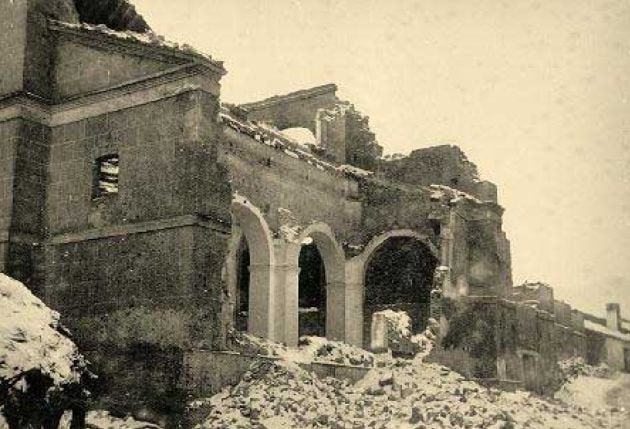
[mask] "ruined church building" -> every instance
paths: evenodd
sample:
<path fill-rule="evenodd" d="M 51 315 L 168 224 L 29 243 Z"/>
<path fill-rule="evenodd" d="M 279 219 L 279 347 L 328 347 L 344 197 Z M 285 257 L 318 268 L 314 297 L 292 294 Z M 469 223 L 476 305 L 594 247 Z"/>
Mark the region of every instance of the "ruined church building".
<path fill-rule="evenodd" d="M 0 270 L 26 283 L 42 299 L 61 314 L 79 342 L 90 341 L 90 324 L 140 307 L 147 314 L 176 314 L 180 319 L 184 349 L 226 350 L 232 329 L 295 346 L 300 335 L 318 335 L 369 348 L 371 313 L 387 308 L 407 310 L 418 333 L 432 316 L 440 321 L 441 341 L 434 358 L 472 377 L 522 385 L 531 390 L 544 390 L 559 359 L 576 356 L 630 370 L 630 323 L 621 317 L 618 305 L 609 305 L 607 320 L 588 315 L 554 299 L 552 289 L 539 283 L 512 287 L 510 246 L 502 227 L 503 208 L 498 204 L 496 186 L 478 178 L 476 168 L 456 146 L 423 148 L 395 160 L 376 160 L 381 153 L 365 118 L 352 104 L 336 97 L 337 86 L 328 84 L 242 105 L 223 104 L 220 98 L 220 79 L 226 72 L 221 62 L 187 47 L 170 44 L 153 35 L 145 21 L 124 0 L 0 0 Z"/>

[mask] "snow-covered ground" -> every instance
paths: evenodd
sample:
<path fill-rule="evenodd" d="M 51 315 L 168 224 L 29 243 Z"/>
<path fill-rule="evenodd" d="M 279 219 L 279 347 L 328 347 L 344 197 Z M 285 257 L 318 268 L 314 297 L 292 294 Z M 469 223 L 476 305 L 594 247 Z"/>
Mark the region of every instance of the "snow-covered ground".
<path fill-rule="evenodd" d="M 595 411 L 603 409 L 624 409 L 630 411 L 630 374 L 616 374 L 608 378 L 602 378 L 590 376 L 579 376 L 573 380 L 567 383 L 556 393 L 555 397 L 568 403 Z"/>
<path fill-rule="evenodd" d="M 420 359 L 408 360 L 390 359 L 386 365 L 373 368 L 363 380 L 354 385 L 331 378 L 321 379 L 290 362 L 282 361 L 256 364 L 237 386 L 225 389 L 210 399 L 195 401 L 194 407 L 207 408 L 208 415 L 201 427 L 210 429 L 259 427 L 271 429 L 290 428 L 369 428 L 382 429 L 471 427 L 476 428 L 534 428 L 547 429 L 626 428 L 625 423 L 630 417 L 629 413 L 619 410 L 592 411 L 583 407 L 543 399 L 526 392 L 509 393 L 483 387 L 442 366 L 425 363 Z"/>
<path fill-rule="evenodd" d="M 630 429 L 630 375 L 611 374 L 606 368 L 591 368 L 577 360 L 562 365 L 569 379 L 555 400 L 547 400 L 525 392 L 510 393 L 484 387 L 442 366 L 423 362 L 424 350 L 412 359 L 393 359 L 390 354 L 373 355 L 361 349 L 315 337 L 303 337 L 297 350 L 245 335 L 238 335 L 232 341 L 245 352 L 277 357 L 275 361 L 262 359 L 253 365 L 236 386 L 227 387 L 214 397 L 193 400 L 189 406 L 200 419 L 199 429 L 240 428 L 289 429 L 294 428 L 372 429 L 439 428 L 506 428 L 575 429 L 598 428 Z M 0 274 L 0 377 L 18 387 L 23 372 L 36 368 L 48 375 L 59 385 L 76 381 L 79 376 L 76 367 L 81 358 L 74 344 L 65 336 L 58 322 L 59 316 L 36 298 L 20 283 Z M 365 378 L 354 384 L 344 380 L 320 377 L 304 369 L 300 364 L 315 361 L 370 367 Z M 159 429 L 154 425 L 129 418 L 115 418 L 104 411 L 91 411 L 86 419 L 90 429 Z M 402 339 L 411 336 L 404 316 L 387 313 L 390 334 Z M 429 329 L 419 343 L 430 343 Z M 0 429 L 6 429 L 6 423 L 0 416 Z M 67 418 L 61 428 L 68 425 Z"/>
<path fill-rule="evenodd" d="M 308 428 L 396 429 L 415 428 L 511 428 L 570 429 L 605 428 L 630 429 L 630 408 L 622 408 L 619 400 L 630 397 L 630 376 L 619 376 L 614 379 L 600 379 L 605 384 L 595 389 L 594 378 L 611 374 L 607 368 L 593 368 L 578 360 L 564 362 L 562 368 L 569 379 L 576 380 L 565 389 L 573 394 L 565 401 L 545 399 L 524 391 L 511 393 L 484 387 L 442 366 L 423 362 L 426 353 L 422 351 L 412 359 L 393 359 L 389 353 L 371 356 L 375 364 L 361 381 L 355 384 L 331 378 L 320 378 L 295 363 L 314 360 L 322 348 L 335 349 L 339 344 L 320 338 L 309 338 L 299 350 L 276 349 L 278 360 L 255 363 L 237 386 L 227 388 L 213 397 L 192 401 L 191 406 L 197 416 L 205 415 L 198 427 L 204 429 L 233 428 L 258 428 L 275 429 Z M 387 313 L 390 335 L 402 338 L 410 337 L 405 316 Z M 343 353 L 352 356 L 366 352 L 343 344 Z M 600 399 L 583 399 L 589 394 Z M 431 341 L 425 336 L 421 342 Z"/>
<path fill-rule="evenodd" d="M 232 332 L 233 350 L 249 355 L 258 355 L 278 358 L 283 361 L 297 363 L 309 363 L 314 362 L 333 363 L 354 366 L 372 367 L 374 362 L 373 355 L 365 350 L 340 342 L 327 340 L 321 337 L 309 336 L 300 337 L 298 348 L 293 348 L 239 332 Z"/>

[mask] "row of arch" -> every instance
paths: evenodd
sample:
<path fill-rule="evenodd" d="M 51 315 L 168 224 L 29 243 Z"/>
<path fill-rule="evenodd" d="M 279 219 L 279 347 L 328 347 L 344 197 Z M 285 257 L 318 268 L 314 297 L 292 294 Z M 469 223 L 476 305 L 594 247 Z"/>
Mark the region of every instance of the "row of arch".
<path fill-rule="evenodd" d="M 330 227 L 323 223 L 313 223 L 291 240 L 275 239 L 261 212 L 244 198 L 238 196 L 232 201 L 233 230 L 226 268 L 235 326 L 254 335 L 295 346 L 300 335 L 317 335 L 363 347 L 372 313 L 396 303 L 405 307 L 421 329 L 428 316 L 430 291 L 434 272 L 439 260 L 438 251 L 426 237 L 413 230 L 393 230 L 373 238 L 359 255 L 348 259 Z"/>

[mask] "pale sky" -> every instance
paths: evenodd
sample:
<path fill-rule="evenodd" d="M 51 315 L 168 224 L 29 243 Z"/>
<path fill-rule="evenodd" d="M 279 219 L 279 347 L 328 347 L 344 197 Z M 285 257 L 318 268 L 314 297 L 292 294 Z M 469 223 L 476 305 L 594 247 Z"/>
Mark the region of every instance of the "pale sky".
<path fill-rule="evenodd" d="M 541 280 L 553 285 L 556 297 L 595 314 L 603 314 L 605 302 L 622 302 L 622 312 L 630 320 L 630 1 L 568 0 L 388 0 L 133 0 L 153 29 L 168 39 L 189 44 L 225 63 L 228 73 L 223 79 L 222 101 L 243 102 L 330 82 L 339 85 L 339 96 L 354 103 L 359 110 L 370 116 L 370 123 L 386 153 L 401 152 L 443 143 L 458 144 L 480 168 L 481 176 L 498 184 L 500 203 L 506 208 L 504 227 L 512 243 L 514 282 Z"/>

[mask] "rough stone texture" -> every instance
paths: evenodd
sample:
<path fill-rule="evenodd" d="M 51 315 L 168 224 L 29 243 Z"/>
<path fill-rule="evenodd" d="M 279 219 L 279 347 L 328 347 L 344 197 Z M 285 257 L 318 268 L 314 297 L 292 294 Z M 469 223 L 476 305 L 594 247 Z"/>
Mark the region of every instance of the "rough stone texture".
<path fill-rule="evenodd" d="M 443 145 L 415 150 L 407 157 L 392 161 L 382 162 L 379 166 L 379 174 L 391 180 L 399 182 L 425 186 L 436 184 L 452 187 L 477 196 L 478 184 L 478 174 L 477 167 L 467 159 L 463 152 L 456 146 Z"/>
<path fill-rule="evenodd" d="M 3 30 L 0 36 L 0 58 L 2 58 L 2 74 L 0 77 L 0 96 L 13 93 L 22 89 L 23 85 L 26 38 L 26 30 L 27 6 L 25 1 L 3 1 L 0 5 L 0 26 Z"/>
<path fill-rule="evenodd" d="M 15 157 L 16 145 L 20 138 L 20 130 L 21 120 L 17 119 L 0 123 L 0 225 L 0 271 L 6 271 L 6 266 L 8 254 L 8 247 L 9 233 L 13 210 L 13 193 L 15 165 Z"/>
<path fill-rule="evenodd" d="M 253 204 L 261 209 L 272 229 L 277 230 L 279 226 L 278 209 L 282 208 L 290 210 L 300 224 L 305 225 L 317 220 L 327 223 L 337 235 L 338 240 L 342 240 L 349 232 L 355 230 L 361 219 L 361 205 L 356 201 L 358 194 L 358 187 L 356 182 L 340 175 L 332 175 L 302 161 L 298 160 L 242 134 L 238 134 L 226 128 L 221 160 L 229 169 L 232 188 L 242 195 L 250 199 Z"/>
<path fill-rule="evenodd" d="M 225 197 L 209 198 L 213 193 L 227 192 L 217 187 L 216 182 L 221 182 L 224 172 L 210 161 L 215 157 L 207 146 L 192 151 L 185 132 L 195 126 L 193 117 L 199 108 L 200 101 L 195 93 L 186 93 L 162 101 L 87 119 L 58 127 L 53 130 L 47 208 L 49 233 L 75 232 L 80 230 L 124 223 L 154 220 L 193 213 L 198 209 L 203 212 L 197 199 L 205 197 L 209 204 L 217 206 L 228 203 Z M 98 157 L 116 152 L 120 157 L 120 193 L 97 200 L 91 200 L 92 170 L 94 162 Z M 185 181 L 207 183 L 208 187 L 200 194 L 196 192 L 199 185 L 191 186 Z M 193 162 L 207 164 L 209 168 L 194 168 Z M 159 113 L 161 120 L 157 122 L 153 120 Z M 222 216 L 226 217 L 225 208 Z"/>
<path fill-rule="evenodd" d="M 435 208 L 428 196 L 428 192 L 420 188 L 413 188 L 402 186 L 398 184 L 379 180 L 368 180 L 360 182 L 360 193 L 359 197 L 363 208 L 363 214 L 360 227 L 356 232 L 356 237 L 353 244 L 366 244 L 369 239 L 386 231 L 400 229 L 412 229 L 425 234 L 434 242 L 438 243 L 438 237 L 432 228 L 430 219 Z"/>
<path fill-rule="evenodd" d="M 273 122 L 278 129 L 297 127 L 309 128 L 315 135 L 316 131 L 315 118 L 319 109 L 331 109 L 339 100 L 335 94 L 337 88 L 335 84 L 329 84 L 307 90 L 298 91 L 281 96 L 277 96 L 273 97 L 253 103 L 244 104 L 240 106 L 248 112 L 248 118 L 252 120 Z"/>
<path fill-rule="evenodd" d="M 3 99 L 0 108 L 0 268 L 21 279 L 63 315 L 85 343 L 93 327 L 137 309 L 152 315 L 171 309 L 186 320 L 169 344 L 179 347 L 225 348 L 226 331 L 234 326 L 235 256 L 239 242 L 249 231 L 250 285 L 255 285 L 257 316 L 254 332 L 287 342 L 297 341 L 298 258 L 306 230 L 327 264 L 327 334 L 356 345 L 369 336 L 362 330 L 371 310 L 365 308 L 366 272 L 372 257 L 395 235 L 418 241 L 431 253 L 431 267 L 423 272 L 422 285 L 439 287 L 444 296 L 440 333 L 445 342 L 435 357 L 473 377 L 521 381 L 533 390 L 544 391 L 559 357 L 585 353 L 582 316 L 553 302 L 553 295 L 522 290 L 521 301 L 538 300 L 538 308 L 508 302 L 512 289 L 509 243 L 501 226 L 502 208 L 496 204 L 496 186 L 478 180 L 476 167 L 456 148 L 447 145 L 415 151 L 408 158 L 383 163 L 376 175 L 346 170 L 333 163 L 314 165 L 237 128 L 219 122 L 218 73 L 186 68 L 197 77 L 196 86 L 160 81 L 151 76 L 185 60 L 185 55 L 170 60 L 161 48 L 144 45 L 132 49 L 133 40 L 104 42 L 108 35 L 89 36 L 56 29 L 48 45 L 41 40 L 47 29 L 44 13 L 32 2 L 27 24 L 25 0 L 2 4 L 0 22 L 16 24 L 0 38 L 0 53 L 10 61 L 2 73 L 1 94 L 28 91 L 47 99 L 46 104 L 33 95 Z M 305 127 L 315 132 L 318 111 L 338 105 L 333 84 L 241 106 L 250 120 L 273 121 L 278 128 Z M 120 156 L 119 193 L 92 199 L 94 161 L 109 153 Z M 113 1 L 78 7 L 79 19 L 125 27 L 134 19 L 124 14 L 126 3 Z M 354 124 L 332 139 L 351 153 L 357 148 L 346 143 L 355 136 L 361 148 L 379 149 L 364 117 L 357 114 Z M 419 330 L 428 308 L 439 303 L 424 300 L 408 307 Z M 237 206 L 258 224 L 255 238 L 238 217 Z M 149 332 L 135 332 L 129 343 L 151 342 Z M 29 110 L 15 110 L 9 102 L 29 105 Z M 62 7 L 51 14 L 71 13 L 73 8 Z M 246 201 L 233 202 L 233 194 Z M 456 192 L 457 188 L 480 199 Z M 344 157 L 332 150 L 338 162 Z"/>
<path fill-rule="evenodd" d="M 84 45 L 61 40 L 57 46 L 54 76 L 55 93 L 54 97 L 60 100 L 84 93 L 103 89 L 166 69 L 169 64 L 156 60 L 125 52 L 108 52 Z"/>
<path fill-rule="evenodd" d="M 115 30 L 129 30 L 139 32 L 144 32 L 151 29 L 141 15 L 137 13 L 134 6 L 125 0 L 74 0 L 75 5 L 81 21 L 92 24 L 103 24 Z"/>

